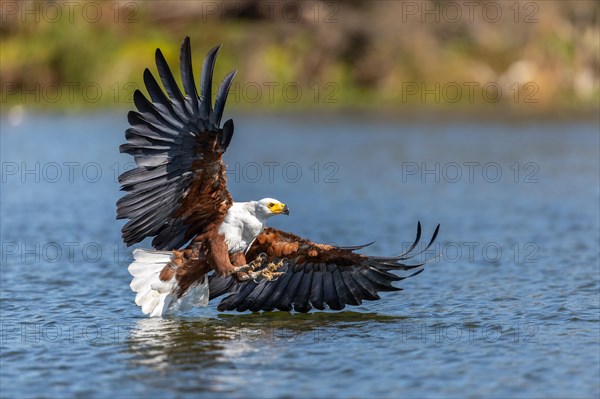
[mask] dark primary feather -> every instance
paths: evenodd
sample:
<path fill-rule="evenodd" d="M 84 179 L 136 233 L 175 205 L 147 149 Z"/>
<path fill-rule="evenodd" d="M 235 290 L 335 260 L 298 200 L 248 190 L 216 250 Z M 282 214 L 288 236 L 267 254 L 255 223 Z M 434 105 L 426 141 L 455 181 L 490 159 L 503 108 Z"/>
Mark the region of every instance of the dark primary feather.
<path fill-rule="evenodd" d="M 239 283 L 232 277 L 210 276 L 210 299 L 226 295 L 218 306 L 219 310 L 255 311 L 276 309 L 287 311 L 307 312 L 312 308 L 341 310 L 347 305 L 358 306 L 365 300 L 380 300 L 378 292 L 402 290 L 392 283 L 417 275 L 422 272 L 424 263 L 408 264 L 402 262 L 413 258 L 429 249 L 435 240 L 439 231 L 439 224 L 436 228 L 430 241 L 424 249 L 418 252 L 414 252 L 421 238 L 421 226 L 419 222 L 415 242 L 406 252 L 394 257 L 374 257 L 358 254 L 353 251 L 365 246 L 339 247 L 314 243 L 289 233 L 267 227 L 256 240 L 247 255 L 247 260 L 252 260 L 260 253 L 267 253 L 268 261 L 273 262 L 283 261 L 282 270 L 285 274 L 274 281 L 247 282 Z M 412 271 L 408 275 L 400 276 L 389 272 L 393 270 Z"/>
<path fill-rule="evenodd" d="M 200 115 L 205 119 L 209 118 L 209 116 L 212 110 L 212 78 L 217 54 L 221 46 L 219 45 L 210 50 L 204 61 L 202 68 L 201 81 L 201 94 L 202 98 L 201 113 Z"/>
<path fill-rule="evenodd" d="M 232 71 L 225 77 L 220 86 L 217 93 L 214 110 L 210 115 L 210 119 L 211 123 L 215 126 L 219 125 L 223 114 L 226 101 L 233 79 L 237 73 L 236 71 Z"/>
<path fill-rule="evenodd" d="M 222 153 L 227 149 L 233 134 L 233 121 L 227 121 L 221 130 L 220 123 L 229 89 L 235 72 L 228 74 L 222 82 L 216 98 L 214 113 L 211 102 L 212 77 L 219 46 L 212 49 L 204 60 L 200 96 L 197 90 L 193 74 L 190 40 L 186 37 L 181 45 L 180 69 L 184 92 L 179 87 L 161 51 L 156 50 L 156 64 L 163 90 L 150 70 L 144 70 L 144 82 L 150 99 L 137 89 L 133 98 L 137 109 L 127 114 L 130 126 L 125 135 L 127 142 L 120 147 L 120 151 L 133 156 L 137 167 L 122 174 L 118 179 L 126 195 L 117 201 L 117 219 L 130 219 L 122 230 L 124 242 L 129 246 L 149 237 L 154 236 L 153 247 L 167 250 L 179 248 L 192 238 L 219 224 L 233 202 L 226 188 L 225 167 L 221 160 Z"/>
<path fill-rule="evenodd" d="M 192 114 L 198 115 L 199 107 L 198 95 L 194 79 L 193 72 L 190 41 L 188 36 L 186 37 L 181 45 L 180 58 L 180 70 L 182 82 L 186 96 L 186 103 L 190 104 Z M 210 72 L 212 76 L 212 70 Z M 210 99 L 206 100 L 210 102 Z"/>

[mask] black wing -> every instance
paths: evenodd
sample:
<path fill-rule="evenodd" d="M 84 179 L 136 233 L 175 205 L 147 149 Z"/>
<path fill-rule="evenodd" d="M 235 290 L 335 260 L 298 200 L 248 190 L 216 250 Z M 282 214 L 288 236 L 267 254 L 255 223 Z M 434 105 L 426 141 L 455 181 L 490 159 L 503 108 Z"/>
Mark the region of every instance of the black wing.
<path fill-rule="evenodd" d="M 227 149 L 233 134 L 233 122 L 229 119 L 221 129 L 220 124 L 226 100 L 235 71 L 228 74 L 221 84 L 217 94 L 214 110 L 212 106 L 212 75 L 219 46 L 210 50 L 203 64 L 199 97 L 194 80 L 191 58 L 190 40 L 187 36 L 181 45 L 180 64 L 184 93 L 180 90 L 160 49 L 156 49 L 156 64 L 166 95 L 148 68 L 144 72 L 144 80 L 151 102 L 137 89 L 134 94 L 134 101 L 138 111 L 129 112 L 128 119 L 131 126 L 125 134 L 128 143 L 121 145 L 120 150 L 133 156 L 137 167 L 122 174 L 118 179 L 127 194 L 117 202 L 117 219 L 130 219 L 122 230 L 123 240 L 128 246 L 155 235 L 152 245 L 157 249 L 171 250 L 179 248 L 195 236 L 220 223 L 233 201 L 226 187 L 226 169 L 221 159 L 223 152 Z"/>
<path fill-rule="evenodd" d="M 218 305 L 218 310 L 254 311 L 279 309 L 285 311 L 307 312 L 312 308 L 341 310 L 347 305 L 360 305 L 363 300 L 379 300 L 378 291 L 396 291 L 401 289 L 392 285 L 393 283 L 418 274 L 422 272 L 424 263 L 408 265 L 403 262 L 427 251 L 436 239 L 439 229 L 439 224 L 426 248 L 418 252 L 414 252 L 421 238 L 421 227 L 419 222 L 415 241 L 407 251 L 395 257 L 375 257 L 356 254 L 351 250 L 333 246 L 313 243 L 291 234 L 268 228 L 258 237 L 247 255 L 247 260 L 253 260 L 259 253 L 266 253 L 270 262 L 284 261 L 282 270 L 285 274 L 274 281 L 263 280 L 257 283 L 253 281 L 239 283 L 232 276 L 222 277 L 214 275 L 210 277 L 210 299 L 228 294 Z M 393 270 L 411 271 L 409 275 L 399 276 L 389 272 Z"/>

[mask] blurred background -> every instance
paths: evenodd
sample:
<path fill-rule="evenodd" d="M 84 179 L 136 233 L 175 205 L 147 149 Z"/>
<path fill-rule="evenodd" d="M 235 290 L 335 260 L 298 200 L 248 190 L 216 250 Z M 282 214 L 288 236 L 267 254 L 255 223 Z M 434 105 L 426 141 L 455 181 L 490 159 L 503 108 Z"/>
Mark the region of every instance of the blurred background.
<path fill-rule="evenodd" d="M 600 143 L 599 130 L 600 6 L 598 1 L 314 1 L 2 1 L 0 12 L 0 396 L 45 398 L 170 397 L 332 397 L 559 397 L 598 398 L 600 394 Z M 396 283 L 404 291 L 381 294 L 382 300 L 347 307 L 343 312 L 218 313 L 215 300 L 205 308 L 168 319 L 147 319 L 135 304 L 127 270 L 133 249 L 123 246 L 120 229 L 126 221 L 115 220 L 120 174 L 134 167 L 131 157 L 119 153 L 135 88 L 141 88 L 144 67 L 156 74 L 154 51 L 160 47 L 179 81 L 179 46 L 186 34 L 191 37 L 194 68 L 198 76 L 204 56 L 216 43 L 223 43 L 216 65 L 214 86 L 231 70 L 238 69 L 223 117 L 235 119 L 235 136 L 223 158 L 228 166 L 228 188 L 237 202 L 273 196 L 290 206 L 291 216 L 271 219 L 270 225 L 321 242 L 350 246 L 375 241 L 364 253 L 392 256 L 410 247 L 418 221 L 422 221 L 424 242 L 441 222 L 439 240 L 415 262 L 436 257 L 420 275 Z M 134 247 L 150 247 L 149 239 Z"/>
<path fill-rule="evenodd" d="M 220 76 L 233 69 L 238 69 L 239 94 L 230 104 L 232 108 L 248 108 L 254 111 L 311 108 L 324 112 L 338 109 L 375 110 L 410 113 L 433 108 L 475 113 L 500 110 L 519 114 L 585 112 L 595 111 L 599 100 L 599 4 L 594 1 L 481 1 L 476 3 L 435 1 L 209 1 L 146 2 L 128 1 L 78 1 L 71 3 L 48 1 L 2 1 L 2 59 L 0 73 L 3 108 L 21 104 L 28 108 L 46 108 L 72 112 L 83 108 L 126 107 L 131 105 L 131 92 L 141 85 L 142 69 L 152 65 L 154 48 L 162 48 L 170 64 L 176 67 L 179 43 L 186 34 L 191 37 L 197 68 L 205 52 L 219 42 L 224 44 L 215 74 Z"/>

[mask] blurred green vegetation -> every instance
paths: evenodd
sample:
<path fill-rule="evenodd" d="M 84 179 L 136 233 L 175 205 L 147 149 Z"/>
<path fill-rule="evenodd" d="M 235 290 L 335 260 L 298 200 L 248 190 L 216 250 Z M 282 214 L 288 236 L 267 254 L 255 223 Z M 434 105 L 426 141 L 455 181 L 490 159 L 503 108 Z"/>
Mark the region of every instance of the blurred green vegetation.
<path fill-rule="evenodd" d="M 142 86 L 142 72 L 147 66 L 155 73 L 154 50 L 161 47 L 173 70 L 177 70 L 179 45 L 185 35 L 191 36 L 195 69 L 199 72 L 204 54 L 217 43 L 224 43 L 214 72 L 217 80 L 232 69 L 239 70 L 229 102 L 229 108 L 268 110 L 335 110 L 374 109 L 390 111 L 441 108 L 451 110 L 486 110 L 531 113 L 582 110 L 597 110 L 599 101 L 600 37 L 599 21 L 600 3 L 596 1 L 480 1 L 476 2 L 410 1 L 256 1 L 154 1 L 150 2 L 116 1 L 1 1 L 0 77 L 3 111 L 19 103 L 26 108 L 73 110 L 113 107 L 132 107 L 132 90 Z"/>

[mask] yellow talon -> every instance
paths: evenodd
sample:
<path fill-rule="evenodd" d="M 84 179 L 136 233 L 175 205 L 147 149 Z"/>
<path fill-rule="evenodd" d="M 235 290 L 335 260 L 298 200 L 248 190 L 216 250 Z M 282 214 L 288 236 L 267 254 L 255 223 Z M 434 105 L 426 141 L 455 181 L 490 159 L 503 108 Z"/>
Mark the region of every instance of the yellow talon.
<path fill-rule="evenodd" d="M 285 273 L 276 271 L 283 267 L 283 262 L 281 259 L 278 263 L 271 262 L 263 268 L 259 270 L 255 270 L 258 268 L 265 262 L 267 258 L 265 254 L 260 254 L 255 260 L 247 264 L 247 265 L 236 268 L 237 278 L 240 281 L 247 281 L 251 279 L 256 283 L 263 279 L 270 281 L 274 281 Z"/>

